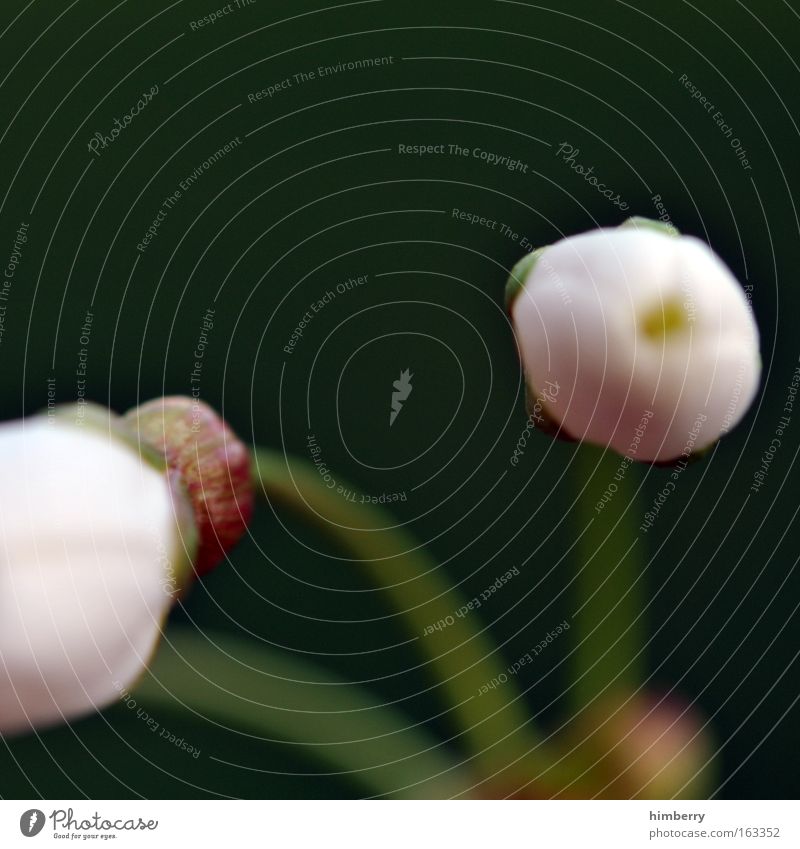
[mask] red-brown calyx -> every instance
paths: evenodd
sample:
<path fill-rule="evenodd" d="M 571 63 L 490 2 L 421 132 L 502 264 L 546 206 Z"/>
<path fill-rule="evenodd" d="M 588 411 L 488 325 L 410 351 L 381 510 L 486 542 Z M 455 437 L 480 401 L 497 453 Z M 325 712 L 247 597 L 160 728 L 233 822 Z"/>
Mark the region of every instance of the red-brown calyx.
<path fill-rule="evenodd" d="M 124 418 L 142 441 L 164 455 L 171 470 L 178 473 L 193 508 L 199 543 L 194 565 L 197 575 L 204 575 L 213 569 L 239 540 L 245 532 L 253 513 L 254 496 L 250 453 L 245 445 L 218 414 L 204 403 L 194 398 L 176 396 L 155 399 L 129 411 Z"/>

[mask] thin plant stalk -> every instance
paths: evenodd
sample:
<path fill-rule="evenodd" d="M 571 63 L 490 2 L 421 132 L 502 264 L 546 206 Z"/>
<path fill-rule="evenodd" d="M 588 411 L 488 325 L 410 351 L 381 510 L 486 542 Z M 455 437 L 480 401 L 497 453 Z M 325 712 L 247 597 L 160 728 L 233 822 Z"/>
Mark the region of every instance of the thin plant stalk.
<path fill-rule="evenodd" d="M 200 633 L 180 628 L 169 630 L 150 667 L 133 691 L 133 697 L 154 717 L 164 710 L 187 711 L 243 737 L 300 747 L 323 765 L 320 776 L 337 775 L 362 785 L 369 795 L 399 798 L 448 798 L 469 793 L 474 781 L 442 744 L 403 714 L 360 687 L 334 678 L 327 672 L 288 653 L 222 633 Z M 245 765 L 255 773 L 279 773 L 282 765 L 265 763 L 260 766 Z"/>
<path fill-rule="evenodd" d="M 546 768 L 547 759 L 522 698 L 510 677 L 498 650 L 475 613 L 458 616 L 466 601 L 448 580 L 431 555 L 379 507 L 346 499 L 324 485 L 315 467 L 305 461 L 291 458 L 262 448 L 255 453 L 255 475 L 267 500 L 288 506 L 318 526 L 350 552 L 375 586 L 384 590 L 387 603 L 393 607 L 426 660 L 430 680 L 437 685 L 468 748 L 484 773 L 502 769 L 525 756 L 529 768 Z M 445 623 L 441 628 L 431 629 L 436 623 Z"/>
<path fill-rule="evenodd" d="M 575 582 L 577 603 L 572 631 L 575 642 L 572 694 L 574 710 L 580 710 L 600 696 L 617 690 L 629 693 L 639 690 L 644 677 L 645 613 L 646 605 L 644 547 L 636 529 L 641 518 L 635 493 L 639 478 L 635 463 L 610 451 L 583 444 L 577 448 L 577 477 L 579 492 L 576 501 L 576 517 L 581 529 L 586 531 L 581 538 L 579 571 Z"/>

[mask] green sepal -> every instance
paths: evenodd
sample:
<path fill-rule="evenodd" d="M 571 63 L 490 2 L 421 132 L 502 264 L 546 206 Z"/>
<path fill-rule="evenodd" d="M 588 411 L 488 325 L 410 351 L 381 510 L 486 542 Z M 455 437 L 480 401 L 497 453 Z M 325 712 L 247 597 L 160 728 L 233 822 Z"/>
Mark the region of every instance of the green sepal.
<path fill-rule="evenodd" d="M 621 228 L 630 228 L 650 230 L 672 237 L 679 237 L 681 234 L 673 225 L 659 220 L 654 220 L 639 216 L 633 216 L 620 225 Z"/>
<path fill-rule="evenodd" d="M 515 264 L 507 281 L 505 288 L 505 306 L 509 312 L 513 303 L 524 287 L 525 283 L 543 252 L 546 248 L 539 248 L 527 254 Z"/>
<path fill-rule="evenodd" d="M 47 413 L 43 411 L 39 415 L 48 415 L 63 423 L 71 424 L 78 428 L 86 428 L 116 438 L 137 451 L 143 461 L 158 471 L 163 472 L 168 468 L 165 456 L 147 444 L 139 440 L 118 414 L 98 404 L 91 402 L 59 404 Z"/>

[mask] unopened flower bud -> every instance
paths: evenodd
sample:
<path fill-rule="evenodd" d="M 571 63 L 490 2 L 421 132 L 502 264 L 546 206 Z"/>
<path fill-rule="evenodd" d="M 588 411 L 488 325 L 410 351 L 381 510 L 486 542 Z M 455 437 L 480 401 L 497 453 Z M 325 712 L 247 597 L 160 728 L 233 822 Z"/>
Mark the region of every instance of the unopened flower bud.
<path fill-rule="evenodd" d="M 219 416 L 203 402 L 185 397 L 166 397 L 153 400 L 128 412 L 123 419 L 143 442 L 164 454 L 169 465 L 180 476 L 192 505 L 199 538 L 199 547 L 194 563 L 198 575 L 203 575 L 215 567 L 243 535 L 252 516 L 254 499 L 250 454 L 245 445 Z"/>
<path fill-rule="evenodd" d="M 628 696 L 611 696 L 602 698 L 587 708 L 573 733 L 574 738 L 579 740 L 579 754 L 586 764 L 586 775 L 598 788 L 598 795 L 607 798 L 640 798 L 659 799 L 682 798 L 706 798 L 713 788 L 715 751 L 705 724 L 694 710 L 674 697 L 658 698 L 650 693 L 635 693 Z"/>
<path fill-rule="evenodd" d="M 545 417 L 570 438 L 601 444 L 643 462 L 668 462 L 702 451 L 737 424 L 745 414 L 757 392 L 761 370 L 758 329 L 743 290 L 730 271 L 705 243 L 654 223 L 635 218 L 625 227 L 598 230 L 566 239 L 526 256 L 513 272 L 507 288 L 511 315 L 530 395 L 536 397 L 548 381 L 560 385 L 560 393 L 543 404 Z"/>
<path fill-rule="evenodd" d="M 15 733 L 74 719 L 109 705 L 132 687 L 149 662 L 170 608 L 199 572 L 207 572 L 241 536 L 252 512 L 253 498 L 248 452 L 219 417 L 203 405 L 197 408 L 187 399 L 165 399 L 146 404 L 123 419 L 95 405 L 56 408 L 54 414 L 0 425 L 0 466 L 4 470 L 0 494 L 0 734 Z"/>
<path fill-rule="evenodd" d="M 0 733 L 9 734 L 66 721 L 102 708 L 119 698 L 120 691 L 131 686 L 146 666 L 160 636 L 162 624 L 177 595 L 193 580 L 191 561 L 197 545 L 191 509 L 182 487 L 163 459 L 148 449 L 140 453 L 119 419 L 98 407 L 86 406 L 57 409 L 57 414 L 0 425 L 0 466 L 4 472 L 0 492 Z"/>

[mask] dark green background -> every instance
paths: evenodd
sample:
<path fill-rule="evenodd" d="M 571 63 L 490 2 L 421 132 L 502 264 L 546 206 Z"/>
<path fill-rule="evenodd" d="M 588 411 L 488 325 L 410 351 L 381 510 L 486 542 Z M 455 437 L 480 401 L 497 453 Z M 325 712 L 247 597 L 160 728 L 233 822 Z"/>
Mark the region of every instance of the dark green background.
<path fill-rule="evenodd" d="M 555 157 L 564 141 L 641 215 L 654 216 L 652 195 L 659 193 L 678 228 L 706 239 L 751 289 L 762 336 L 765 385 L 751 413 L 708 462 L 690 467 L 647 541 L 652 684 L 676 689 L 714 719 L 727 798 L 797 796 L 798 713 L 796 509 L 798 422 L 793 423 L 762 490 L 739 512 L 776 426 L 798 355 L 798 114 L 800 19 L 796 2 L 555 2 L 372 2 L 341 5 L 260 1 L 194 33 L 188 23 L 216 9 L 207 2 L 73 2 L 3 0 L 0 20 L 2 54 L 0 259 L 9 255 L 20 221 L 31 226 L 12 292 L 0 354 L 4 420 L 33 412 L 46 402 L 46 378 L 55 376 L 59 402 L 75 400 L 80 329 L 89 308 L 95 315 L 88 357 L 89 398 L 121 410 L 163 393 L 186 394 L 202 317 L 219 292 L 201 392 L 249 440 L 305 454 L 307 392 L 312 425 L 330 467 L 372 493 L 407 490 L 453 461 L 394 511 L 441 560 L 457 555 L 446 567 L 470 597 L 527 556 L 542 535 L 560 527 L 518 579 L 513 598 L 527 591 L 574 540 L 572 470 L 556 485 L 574 450 L 540 436 L 493 492 L 525 422 L 520 372 L 501 297 L 508 270 L 523 252 L 510 238 L 452 219 L 453 207 L 504 221 L 536 245 L 627 217 Z M 197 587 L 175 619 L 255 637 L 291 651 L 328 652 L 318 662 L 395 700 L 429 687 L 410 650 L 357 654 L 365 648 L 400 643 L 405 634 L 380 593 L 341 592 L 368 588 L 354 568 L 308 553 L 263 509 L 251 539 L 226 566 Z M 223 767 L 207 755 L 299 775 L 321 770 L 292 747 L 254 744 L 177 715 L 168 724 L 204 749 L 198 762 L 159 744 L 131 713 L 116 707 L 100 718 L 0 746 L 0 794 L 6 797 L 194 796 L 199 793 L 281 797 L 361 794 L 357 784 L 328 777 L 257 774 Z M 485 613 L 495 636 L 512 660 L 559 619 L 536 614 L 572 577 L 563 565 L 519 608 L 499 620 L 509 599 L 500 593 Z M 393 65 L 306 82 L 251 105 L 246 94 L 318 65 L 390 54 Z M 173 209 L 145 254 L 136 247 L 164 199 L 196 166 L 236 135 L 245 143 L 202 176 Z M 527 175 L 488 166 L 474 158 L 399 156 L 398 143 L 478 146 L 528 162 Z M 309 304 L 342 279 L 367 273 L 371 279 L 318 314 L 292 357 L 281 350 Z M 85 146 L 156 83 L 160 94 L 98 159 Z M 685 73 L 717 106 L 748 152 L 753 171 L 745 171 L 717 126 L 678 80 Z M 391 383 L 406 366 L 416 375 L 414 392 L 392 431 L 387 428 Z M 565 688 L 563 665 L 529 692 L 532 710 L 551 703 Z M 442 712 L 435 688 L 403 704 L 419 720 Z M 288 515 L 279 518 L 309 545 L 332 551 L 315 532 Z M 543 501 L 540 517 L 496 561 L 490 558 Z M 556 644 L 537 668 L 537 677 L 558 666 L 569 646 Z M 644 506 L 662 486 L 663 471 L 635 470 L 646 477 Z M 387 472 L 364 467 L 405 464 L 441 437 L 424 459 Z M 387 335 L 344 363 L 358 346 Z M 440 719 L 430 729 L 453 733 Z"/>

